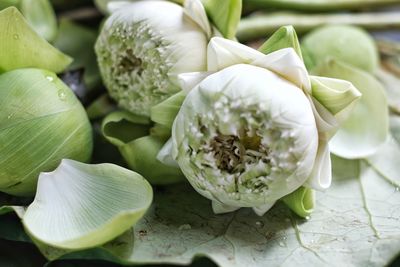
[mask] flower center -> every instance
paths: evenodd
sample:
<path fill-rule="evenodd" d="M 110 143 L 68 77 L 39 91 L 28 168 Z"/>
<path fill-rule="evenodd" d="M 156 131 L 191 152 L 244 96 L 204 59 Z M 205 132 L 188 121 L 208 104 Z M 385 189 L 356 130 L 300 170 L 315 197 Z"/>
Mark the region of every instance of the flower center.
<path fill-rule="evenodd" d="M 143 71 L 142 60 L 134 55 L 132 50 L 127 48 L 125 56 L 122 57 L 120 63 L 120 67 L 124 70 L 128 72 L 132 72 L 134 71 L 139 75 L 141 75 Z"/>

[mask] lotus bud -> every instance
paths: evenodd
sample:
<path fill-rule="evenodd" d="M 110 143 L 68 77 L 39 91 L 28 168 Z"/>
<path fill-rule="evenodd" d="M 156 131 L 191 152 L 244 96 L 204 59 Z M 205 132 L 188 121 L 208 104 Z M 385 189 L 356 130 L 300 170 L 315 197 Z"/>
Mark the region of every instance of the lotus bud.
<path fill-rule="evenodd" d="M 314 205 L 313 189 L 326 190 L 331 184 L 331 166 L 328 142 L 361 94 L 351 83 L 343 80 L 313 76 L 309 76 L 300 55 L 292 48 L 274 49 L 277 47 L 269 47 L 272 52 L 266 55 L 248 47 L 226 39 L 213 37 L 208 45 L 207 58 L 208 66 L 207 73 L 192 73 L 180 75 L 184 91 L 188 93 L 172 125 L 172 138 L 161 151 L 158 158 L 171 166 L 174 159 L 194 189 L 212 201 L 212 207 L 216 213 L 229 212 L 242 207 L 250 207 L 260 216 L 274 205 L 276 201 L 286 196 L 285 203 L 301 216 L 310 213 Z M 276 40 L 270 45 L 287 46 L 291 42 L 281 42 Z"/>
<path fill-rule="evenodd" d="M 187 0 L 184 7 L 167 1 L 146 1 L 124 4 L 123 8 L 117 9 L 106 21 L 98 39 L 95 48 L 102 77 L 105 84 L 111 96 L 118 102 L 119 106 L 133 113 L 140 115 L 150 116 L 150 108 L 171 96 L 180 90 L 177 77 L 181 72 L 202 71 L 206 69 L 206 50 L 208 41 L 212 34 L 212 30 L 203 6 L 198 0 Z"/>
<path fill-rule="evenodd" d="M 20 69 L 0 74 L 0 104 L 1 108 L 0 117 L 0 191 L 10 194 L 21 196 L 30 196 L 35 193 L 38 176 L 40 172 L 54 170 L 63 158 L 68 158 L 83 161 L 89 160 L 92 150 L 92 136 L 90 124 L 84 109 L 71 90 L 52 72 L 36 69 Z"/>
<path fill-rule="evenodd" d="M 302 42 L 302 50 L 304 54 L 308 69 L 311 69 L 325 62 L 329 57 L 346 63 L 360 69 L 372 73 L 378 69 L 379 61 L 378 51 L 375 43 L 371 36 L 362 29 L 353 26 L 339 25 L 333 26 L 331 25 L 318 28 L 305 36 Z"/>

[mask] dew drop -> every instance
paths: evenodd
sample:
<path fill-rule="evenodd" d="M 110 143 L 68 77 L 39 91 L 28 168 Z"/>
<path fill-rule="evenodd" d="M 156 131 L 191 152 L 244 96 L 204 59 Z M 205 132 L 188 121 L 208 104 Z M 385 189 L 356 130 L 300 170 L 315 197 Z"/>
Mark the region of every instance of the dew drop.
<path fill-rule="evenodd" d="M 19 39 L 19 35 L 18 34 L 14 34 L 13 37 L 16 41 L 17 40 Z"/>
<path fill-rule="evenodd" d="M 46 76 L 46 79 L 50 81 L 51 83 L 54 79 L 54 78 L 50 76 Z"/>
<path fill-rule="evenodd" d="M 255 223 L 257 227 L 261 227 L 260 228 L 264 226 L 264 223 L 261 221 L 256 221 Z"/>
<path fill-rule="evenodd" d="M 59 95 L 60 100 L 65 100 L 66 96 L 66 94 L 63 90 L 59 90 L 58 93 L 58 97 Z"/>
<path fill-rule="evenodd" d="M 310 220 L 312 218 L 310 216 L 306 216 L 305 218 L 306 220 Z"/>
<path fill-rule="evenodd" d="M 11 119 L 12 118 L 12 114 L 11 114 L 7 116 L 7 119 Z"/>
<path fill-rule="evenodd" d="M 281 241 L 277 244 L 281 247 L 286 247 L 286 244 L 283 242 Z"/>
<path fill-rule="evenodd" d="M 400 191 L 400 187 L 395 187 L 395 191 L 399 192 Z"/>
<path fill-rule="evenodd" d="M 191 225 L 189 224 L 182 224 L 184 225 L 180 225 L 178 229 L 181 230 L 190 230 L 191 229 Z"/>

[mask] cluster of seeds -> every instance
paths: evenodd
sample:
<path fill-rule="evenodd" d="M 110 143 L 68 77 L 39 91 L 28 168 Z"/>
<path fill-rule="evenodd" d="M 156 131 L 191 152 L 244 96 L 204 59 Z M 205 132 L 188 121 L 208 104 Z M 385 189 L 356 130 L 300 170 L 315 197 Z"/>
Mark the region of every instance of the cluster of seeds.
<path fill-rule="evenodd" d="M 179 90 L 176 86 L 171 83 L 168 76 L 168 72 L 171 67 L 171 64 L 167 56 L 168 52 L 168 43 L 163 39 L 159 33 L 155 33 L 146 22 L 138 22 L 134 24 L 119 23 L 114 22 L 110 28 L 104 31 L 96 45 L 96 49 L 101 73 L 111 96 L 116 99 L 120 106 L 136 114 L 149 115 L 150 107 L 162 101 Z"/>
<path fill-rule="evenodd" d="M 195 181 L 190 181 L 202 189 L 212 193 L 218 199 L 222 192 L 229 195 L 231 199 L 239 200 L 245 195 L 261 200 L 266 199 L 271 192 L 270 185 L 281 179 L 286 179 L 298 168 L 300 155 L 295 151 L 295 132 L 280 125 L 276 125 L 271 117 L 270 113 L 265 105 L 247 103 L 241 100 L 229 99 L 222 94 L 214 104 L 213 109 L 204 114 L 198 114 L 197 119 L 190 123 L 186 133 L 187 139 L 186 157 L 190 158 L 190 162 L 194 167 L 196 174 Z"/>

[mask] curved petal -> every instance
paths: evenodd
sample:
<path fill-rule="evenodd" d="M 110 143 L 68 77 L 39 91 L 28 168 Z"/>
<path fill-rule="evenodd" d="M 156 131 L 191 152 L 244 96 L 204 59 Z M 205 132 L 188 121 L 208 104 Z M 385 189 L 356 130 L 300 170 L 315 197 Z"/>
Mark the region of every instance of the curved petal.
<path fill-rule="evenodd" d="M 176 116 L 186 96 L 186 92 L 182 91 L 180 92 L 175 94 L 168 98 L 162 102 L 152 107 L 150 112 L 151 118 L 152 121 L 171 129 Z"/>
<path fill-rule="evenodd" d="M 182 90 L 183 91 L 188 92 L 201 82 L 203 80 L 215 72 L 199 72 L 183 73 L 178 75 L 178 82 Z"/>
<path fill-rule="evenodd" d="M 315 206 L 315 191 L 312 189 L 304 187 L 301 187 L 292 193 L 282 198 L 282 201 L 294 212 L 301 217 L 305 218 L 310 215 L 313 211 Z"/>
<path fill-rule="evenodd" d="M 208 71 L 218 71 L 230 66 L 238 64 L 249 64 L 258 58 L 265 56 L 262 53 L 247 46 L 234 41 L 233 41 L 219 37 L 213 37 L 210 41 L 208 45 L 207 52 L 207 57 Z"/>
<path fill-rule="evenodd" d="M 137 139 L 121 147 L 120 148 L 121 153 L 131 168 L 143 176 L 152 184 L 161 185 L 170 184 L 186 180 L 178 167 L 163 164 L 157 159 L 157 155 L 163 147 L 164 142 L 155 136 L 146 136 Z"/>
<path fill-rule="evenodd" d="M 332 179 L 332 170 L 331 163 L 330 152 L 328 144 L 325 140 L 320 140 L 318 148 L 317 153 L 316 159 L 314 163 L 313 169 L 308 179 L 305 184 L 305 186 L 321 191 L 325 190 L 330 187 Z"/>
<path fill-rule="evenodd" d="M 200 0 L 186 0 L 184 3 L 184 10 L 185 14 L 189 17 L 199 26 L 200 26 L 207 35 L 208 38 L 211 38 L 211 33 L 212 33 L 210 24 L 204 7 Z"/>
<path fill-rule="evenodd" d="M 322 134 L 326 135 L 328 139 L 328 135 L 333 135 L 336 131 L 339 126 L 337 121 L 335 117 L 320 103 L 313 97 L 312 96 L 308 96 L 309 101 L 313 111 L 316 122 L 317 128 L 319 133 Z"/>
<path fill-rule="evenodd" d="M 352 83 L 344 80 L 322 77 L 314 76 L 310 76 L 312 87 L 312 96 L 316 99 L 329 111 L 335 116 L 339 123 L 347 118 L 350 114 L 357 100 L 361 98 L 361 93 L 356 89 Z"/>
<path fill-rule="evenodd" d="M 241 208 L 239 207 L 238 207 L 226 205 L 218 201 L 212 201 L 212 208 L 214 213 L 216 214 L 220 214 L 232 212 L 237 210 Z"/>
<path fill-rule="evenodd" d="M 268 203 L 262 206 L 256 207 L 253 208 L 253 211 L 259 216 L 263 216 L 266 212 L 272 208 L 275 203 L 276 202 L 270 202 L 272 203 Z"/>
<path fill-rule="evenodd" d="M 253 61 L 250 63 L 253 65 L 265 68 L 283 77 L 289 81 L 293 83 L 298 87 L 301 88 L 307 92 L 311 92 L 311 85 L 307 70 L 303 62 L 293 48 L 284 48 L 271 53 L 266 55 L 259 56 Z"/>
<path fill-rule="evenodd" d="M 116 111 L 111 113 L 105 117 L 102 123 L 102 132 L 105 138 L 112 144 L 119 147 L 137 138 L 147 135 L 149 131 L 150 125 L 150 120 L 146 117 L 138 115 L 133 114 L 125 111 Z"/>
<path fill-rule="evenodd" d="M 333 153 L 339 156 L 350 159 L 367 157 L 375 153 L 379 146 L 385 142 L 388 135 L 389 121 L 387 100 L 382 86 L 373 76 L 368 73 L 341 62 L 330 60 L 316 71 L 320 75 L 347 80 L 353 83 L 356 88 L 362 93 L 362 97 L 354 108 L 348 119 L 344 121 L 337 133 L 330 142 L 330 148 Z"/>
<path fill-rule="evenodd" d="M 174 167 L 179 168 L 179 166 L 175 159 L 172 157 L 173 145 L 172 138 L 170 138 L 164 145 L 161 149 L 157 155 L 157 160 L 158 160 L 165 165 Z"/>
<path fill-rule="evenodd" d="M 151 204 L 153 195 L 151 186 L 143 177 L 133 172 L 113 164 L 89 165 L 70 160 L 64 160 L 53 173 L 42 173 L 39 178 L 37 194 L 34 201 L 28 208 L 23 218 L 23 224 L 28 233 L 36 240 L 55 247 L 67 249 L 81 249 L 98 246 L 117 237 L 135 224 L 144 214 Z"/>

